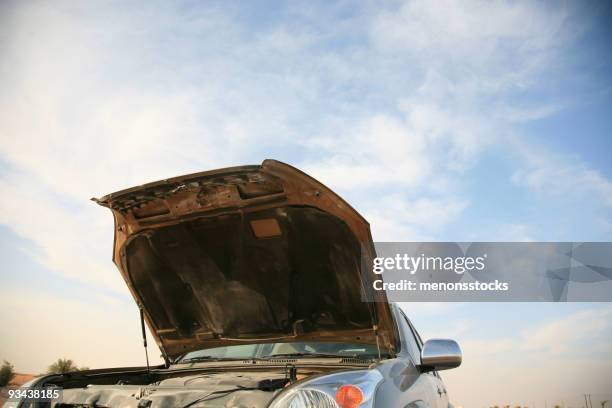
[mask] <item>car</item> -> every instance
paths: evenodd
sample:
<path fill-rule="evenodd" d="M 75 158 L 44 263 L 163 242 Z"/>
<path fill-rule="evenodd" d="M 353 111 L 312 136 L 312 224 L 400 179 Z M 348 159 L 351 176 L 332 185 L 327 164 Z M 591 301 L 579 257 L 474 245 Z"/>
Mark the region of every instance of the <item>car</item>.
<path fill-rule="evenodd" d="M 447 390 L 437 371 L 458 367 L 462 360 L 460 348 L 453 340 L 435 339 L 424 342 L 400 307 L 388 302 L 384 291 L 373 290 L 372 283 L 378 277 L 370 270 L 375 251 L 368 222 L 345 201 L 321 183 L 292 166 L 267 159 L 260 165 L 226 168 L 163 180 L 112 193 L 95 201 L 113 212 L 115 233 L 113 258 L 140 311 L 144 344 L 146 350 L 145 322 L 161 352 L 164 364 L 127 368 L 101 369 L 50 375 L 37 379 L 32 388 L 61 390 L 61 395 L 46 403 L 53 407 L 220 407 L 263 408 L 450 407 Z M 104 341 L 103 333 L 92 334 L 92 342 Z"/>

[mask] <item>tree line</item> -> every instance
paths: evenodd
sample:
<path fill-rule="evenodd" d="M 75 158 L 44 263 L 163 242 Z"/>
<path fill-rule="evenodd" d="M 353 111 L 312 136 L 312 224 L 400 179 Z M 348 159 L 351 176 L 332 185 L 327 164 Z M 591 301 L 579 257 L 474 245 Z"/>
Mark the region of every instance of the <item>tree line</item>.
<path fill-rule="evenodd" d="M 46 374 L 60 374 L 68 372 L 88 370 L 88 367 L 78 367 L 73 360 L 64 358 L 60 358 L 50 365 L 49 365 Z M 5 360 L 0 368 L 0 388 L 8 385 L 14 377 L 16 373 L 12 364 Z"/>

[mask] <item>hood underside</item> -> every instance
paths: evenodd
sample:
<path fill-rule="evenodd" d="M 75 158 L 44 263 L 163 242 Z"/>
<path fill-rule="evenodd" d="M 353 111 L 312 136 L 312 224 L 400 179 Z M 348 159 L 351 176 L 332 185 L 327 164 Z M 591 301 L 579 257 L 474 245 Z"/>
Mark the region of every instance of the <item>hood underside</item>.
<path fill-rule="evenodd" d="M 395 338 L 390 310 L 383 293 L 371 291 L 373 275 L 365 265 L 370 265 L 374 252 L 368 224 L 357 212 L 325 186 L 296 169 L 280 162 L 266 160 L 262 165 L 223 169 L 170 179 L 114 193 L 96 201 L 112 210 L 115 217 L 115 236 L 114 259 L 138 304 L 144 309 L 148 325 L 163 353 L 171 359 L 192 350 L 226 345 L 278 341 L 323 341 L 380 344 L 385 353 L 394 353 Z"/>

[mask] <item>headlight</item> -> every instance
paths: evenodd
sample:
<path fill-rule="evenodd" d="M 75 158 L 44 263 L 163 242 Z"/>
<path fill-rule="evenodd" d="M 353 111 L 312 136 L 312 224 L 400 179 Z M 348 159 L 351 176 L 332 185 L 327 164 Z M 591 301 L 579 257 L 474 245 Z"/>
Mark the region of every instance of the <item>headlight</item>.
<path fill-rule="evenodd" d="M 383 379 L 382 375 L 376 370 L 361 370 L 333 374 L 315 378 L 311 380 L 307 380 L 280 393 L 271 404 L 269 408 L 363 408 L 372 407 L 376 387 Z"/>
<path fill-rule="evenodd" d="M 299 390 L 292 395 L 288 405 L 289 408 L 337 408 L 338 406 L 332 397 L 323 392 L 310 389 L 302 389 L 304 390 Z"/>

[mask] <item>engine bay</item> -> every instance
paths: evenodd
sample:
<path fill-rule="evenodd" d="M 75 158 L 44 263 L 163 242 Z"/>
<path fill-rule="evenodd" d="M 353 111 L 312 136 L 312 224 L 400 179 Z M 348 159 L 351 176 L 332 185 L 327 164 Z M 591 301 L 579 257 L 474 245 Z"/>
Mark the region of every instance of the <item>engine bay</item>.
<path fill-rule="evenodd" d="M 299 375 L 294 365 L 283 367 L 273 367 L 263 370 L 225 371 L 190 373 L 172 373 L 165 375 L 150 373 L 153 377 L 157 376 L 162 379 L 148 383 L 140 377 L 125 380 L 120 379 L 114 384 L 101 384 L 99 379 L 88 382 L 86 378 L 80 380 L 81 384 L 70 388 L 64 388 L 60 399 L 51 403 L 52 408 L 113 408 L 117 407 L 134 408 L 176 407 L 254 408 L 265 407 L 278 393 L 291 384 L 322 372 L 321 370 L 300 370 Z M 133 382 L 143 382 L 143 384 L 137 384 Z"/>
<path fill-rule="evenodd" d="M 204 407 L 256 407 L 265 406 L 279 390 L 289 383 L 289 379 L 285 375 L 267 372 L 226 373 L 199 374 L 167 379 L 146 385 L 89 385 L 83 388 L 68 389 L 64 390 L 62 401 L 52 406 L 59 408 L 70 407 Z"/>

